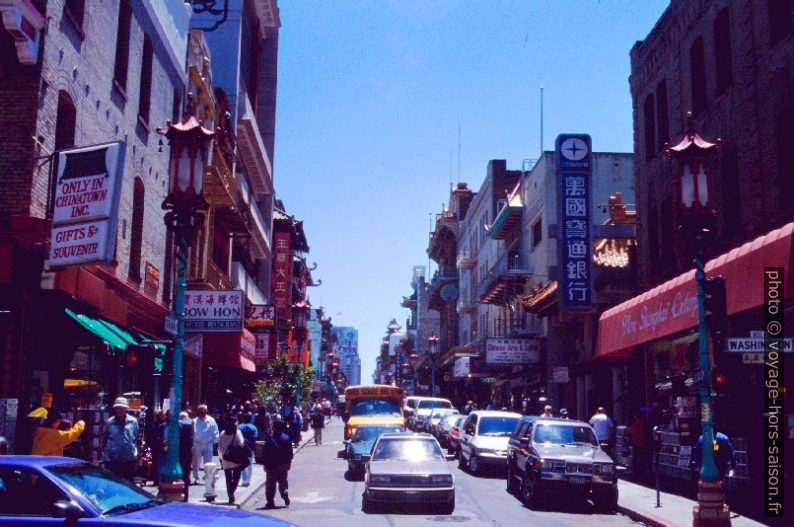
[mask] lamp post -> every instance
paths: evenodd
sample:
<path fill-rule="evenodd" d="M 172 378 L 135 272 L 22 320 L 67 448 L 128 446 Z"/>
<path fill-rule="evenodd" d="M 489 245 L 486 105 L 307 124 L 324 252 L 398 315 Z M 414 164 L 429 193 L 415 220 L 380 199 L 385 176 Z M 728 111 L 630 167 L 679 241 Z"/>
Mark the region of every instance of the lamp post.
<path fill-rule="evenodd" d="M 716 222 L 711 195 L 711 179 L 713 175 L 713 156 L 719 149 L 719 140 L 715 143 L 707 142 L 695 132 L 691 112 L 688 115 L 688 129 L 684 138 L 675 146 L 666 145 L 665 153 L 673 161 L 676 178 L 680 230 L 693 245 L 698 309 L 698 337 L 699 363 L 702 374 L 700 388 L 701 424 L 703 441 L 702 460 L 699 474 L 698 501 L 693 510 L 693 526 L 730 526 L 730 514 L 722 493 L 721 476 L 714 461 L 714 437 L 711 396 L 711 362 L 709 354 L 705 286 L 707 282 L 704 270 L 704 250 L 713 239 Z"/>
<path fill-rule="evenodd" d="M 296 406 L 300 404 L 301 391 L 300 382 L 300 376 L 303 369 L 303 347 L 306 340 L 307 327 L 306 326 L 308 315 L 309 304 L 304 300 L 293 305 L 293 324 L 295 339 L 298 346 L 298 354 L 299 365 L 297 366 L 298 370 L 296 374 L 296 387 L 295 398 Z"/>
<path fill-rule="evenodd" d="M 168 424 L 168 445 L 167 460 L 160 476 L 159 495 L 170 500 L 183 500 L 183 492 L 189 492 L 184 488 L 179 460 L 179 413 L 181 408 L 184 330 L 184 301 L 186 286 L 186 262 L 188 246 L 193 233 L 203 225 L 204 219 L 203 211 L 209 207 L 203 196 L 203 181 L 208 154 L 215 132 L 204 128 L 194 114 L 195 108 L 192 94 L 188 94 L 187 108 L 180 122 L 175 124 L 168 121 L 166 129 L 157 128 L 156 132 L 167 137 L 170 146 L 169 191 L 161 206 L 166 212 L 164 218 L 167 228 L 174 233 L 176 242 L 177 279 L 174 303 L 174 315 L 177 321 L 177 332 L 174 338 L 172 378 L 169 397 L 171 408 Z"/>
<path fill-rule="evenodd" d="M 436 393 L 435 372 L 436 366 L 435 364 L 439 338 L 435 336 L 434 331 L 429 338 L 428 336 L 429 351 L 431 363 L 431 397 L 435 397 Z"/>

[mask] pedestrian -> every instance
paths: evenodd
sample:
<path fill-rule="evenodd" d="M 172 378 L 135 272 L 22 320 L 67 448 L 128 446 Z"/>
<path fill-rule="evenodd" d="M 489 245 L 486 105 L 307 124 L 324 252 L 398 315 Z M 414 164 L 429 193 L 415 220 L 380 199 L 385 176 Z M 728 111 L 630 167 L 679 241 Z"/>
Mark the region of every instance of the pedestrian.
<path fill-rule="evenodd" d="M 235 499 L 234 495 L 240 481 L 242 469 L 246 466 L 248 459 L 245 450 L 245 441 L 242 434 L 237 425 L 237 418 L 228 415 L 223 432 L 219 434 L 218 450 L 225 476 L 228 499 L 229 504 L 235 504 Z"/>
<path fill-rule="evenodd" d="M 539 416 L 542 417 L 553 417 L 552 406 L 550 405 L 545 405 L 544 408 L 543 413 Z"/>
<path fill-rule="evenodd" d="M 208 414 L 208 410 L 207 406 L 202 404 L 197 407 L 197 415 L 193 422 L 194 429 L 193 448 L 193 465 L 192 469 L 193 477 L 193 483 L 198 485 L 199 471 L 205 463 L 212 462 L 213 456 L 213 447 L 219 440 L 219 428 L 214 418 Z"/>
<path fill-rule="evenodd" d="M 598 440 L 601 444 L 603 450 L 611 455 L 612 436 L 614 431 L 614 424 L 611 418 L 607 415 L 604 407 L 598 407 L 597 411 L 591 418 L 589 422 L 593 429 Z"/>
<path fill-rule="evenodd" d="M 265 509 L 275 509 L 274 501 L 277 484 L 279 492 L 286 506 L 291 505 L 288 493 L 288 474 L 293 457 L 291 442 L 285 423 L 280 419 L 274 421 L 271 433 L 265 440 L 263 452 L 263 462 L 266 475 L 266 502 Z"/>
<path fill-rule="evenodd" d="M 129 404 L 125 397 L 119 397 L 115 399 L 113 407 L 114 415 L 108 419 L 105 425 L 103 452 L 103 458 L 107 469 L 130 482 L 134 482 L 134 474 L 139 452 L 138 443 L 139 425 L 136 418 L 128 414 Z"/>
<path fill-rule="evenodd" d="M 474 405 L 472 400 L 468 400 L 466 404 L 463 409 L 463 413 L 467 415 L 468 414 L 474 409 Z"/>
<path fill-rule="evenodd" d="M 46 418 L 36 430 L 33 439 L 31 450 L 31 455 L 56 456 L 63 456 L 65 447 L 78 439 L 85 429 L 85 422 L 80 420 L 67 430 L 61 430 L 61 414 L 56 410 L 50 409 Z"/>
<path fill-rule="evenodd" d="M 331 417 L 331 403 L 327 398 L 323 398 L 322 405 L 324 413 L 327 419 L 330 421 Z"/>
<path fill-rule="evenodd" d="M 249 487 L 252 474 L 254 459 L 254 454 L 256 447 L 256 441 L 259 436 L 257 428 L 251 422 L 251 413 L 245 412 L 240 415 L 240 423 L 237 428 L 241 433 L 244 439 L 246 448 L 248 449 L 248 465 L 242 470 L 241 477 L 241 486 L 245 487 Z"/>
<path fill-rule="evenodd" d="M 289 420 L 289 434 L 292 441 L 295 446 L 299 445 L 302 439 L 301 434 L 303 423 L 303 418 L 300 411 L 299 407 L 296 406 L 291 413 Z"/>
<path fill-rule="evenodd" d="M 48 417 L 48 409 L 42 406 L 39 406 L 28 413 L 22 424 L 22 431 L 17 435 L 15 443 L 15 452 L 18 454 L 30 454 L 35 435 L 38 429 Z"/>
<path fill-rule="evenodd" d="M 651 441 L 648 428 L 639 415 L 634 414 L 633 418 L 633 422 L 627 429 L 629 440 L 632 450 L 632 473 L 635 478 L 640 478 L 649 465 Z"/>
<path fill-rule="evenodd" d="M 158 409 L 155 413 L 155 425 L 154 432 L 152 436 L 152 443 L 151 448 L 154 467 L 153 481 L 155 486 L 159 486 L 160 475 L 165 465 L 167 453 L 167 412 Z"/>
<path fill-rule="evenodd" d="M 189 497 L 190 477 L 191 466 L 193 454 L 192 450 L 194 441 L 194 432 L 193 421 L 187 412 L 184 411 L 179 414 L 179 461 L 182 473 L 182 477 L 185 489 L 184 501 L 187 502 Z"/>
<path fill-rule="evenodd" d="M 269 413 L 264 405 L 260 405 L 254 418 L 254 425 L 256 426 L 259 437 L 264 437 L 270 433 L 271 418 Z"/>
<path fill-rule="evenodd" d="M 562 408 L 560 411 L 560 418 L 565 419 L 570 419 L 568 411 L 566 408 Z"/>
<path fill-rule="evenodd" d="M 315 445 L 322 445 L 322 434 L 325 423 L 325 417 L 322 405 L 318 403 L 314 406 L 311 418 L 311 426 L 314 432 L 314 439 Z"/>
<path fill-rule="evenodd" d="M 713 438 L 714 461 L 721 479 L 732 476 L 736 466 L 736 453 L 733 444 L 728 436 L 718 431 L 716 425 L 713 425 Z M 690 464 L 693 471 L 698 472 L 702 463 L 704 440 L 703 434 L 701 434 L 695 446 L 692 450 Z"/>

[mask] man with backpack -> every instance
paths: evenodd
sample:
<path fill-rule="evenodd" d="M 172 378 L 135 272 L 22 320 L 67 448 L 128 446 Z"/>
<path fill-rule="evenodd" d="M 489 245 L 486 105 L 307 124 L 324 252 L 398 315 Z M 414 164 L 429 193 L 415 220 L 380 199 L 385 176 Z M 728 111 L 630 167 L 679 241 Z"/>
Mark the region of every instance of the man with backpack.
<path fill-rule="evenodd" d="M 277 484 L 279 492 L 287 508 L 290 503 L 288 492 L 288 475 L 293 457 L 293 452 L 290 438 L 285 424 L 282 420 L 278 419 L 273 422 L 271 433 L 266 437 L 263 452 L 263 462 L 266 475 L 266 502 L 265 509 L 275 509 L 274 501 Z"/>

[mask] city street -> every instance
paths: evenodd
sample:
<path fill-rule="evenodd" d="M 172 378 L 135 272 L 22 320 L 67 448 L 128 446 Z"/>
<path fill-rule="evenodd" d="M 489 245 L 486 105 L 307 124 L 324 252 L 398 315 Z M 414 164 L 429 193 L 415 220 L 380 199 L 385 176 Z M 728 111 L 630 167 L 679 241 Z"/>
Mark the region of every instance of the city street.
<path fill-rule="evenodd" d="M 336 459 L 336 452 L 342 448 L 342 422 L 335 417 L 324 431 L 326 441 L 320 446 L 315 446 L 311 440 L 296 456 L 289 477 L 291 506 L 285 509 L 278 495 L 275 500 L 278 509 L 262 512 L 302 525 L 319 525 L 323 527 L 372 526 L 428 526 L 452 522 L 475 526 L 510 526 L 530 524 L 540 524 L 546 527 L 580 525 L 584 522 L 589 526 L 638 525 L 626 516 L 595 514 L 589 504 L 578 506 L 560 502 L 544 511 L 529 510 L 518 499 L 506 493 L 504 480 L 495 474 L 490 477 L 475 477 L 458 469 L 456 461 L 450 461 L 456 480 L 456 508 L 452 516 L 441 516 L 428 509 L 412 509 L 401 507 L 380 510 L 374 514 L 364 514 L 361 509 L 364 482 L 360 481 L 347 481 L 344 476 L 346 465 L 344 461 Z M 244 509 L 261 511 L 265 503 L 264 488 L 252 494 L 252 498 L 242 504 Z"/>

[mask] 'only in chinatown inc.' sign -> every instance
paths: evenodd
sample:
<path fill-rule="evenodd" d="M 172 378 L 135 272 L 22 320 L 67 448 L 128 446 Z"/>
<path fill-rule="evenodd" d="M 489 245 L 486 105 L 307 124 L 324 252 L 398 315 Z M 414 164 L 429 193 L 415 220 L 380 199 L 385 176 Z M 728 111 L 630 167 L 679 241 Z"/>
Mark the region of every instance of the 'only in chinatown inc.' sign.
<path fill-rule="evenodd" d="M 185 295 L 184 330 L 194 332 L 241 332 L 243 328 L 244 296 L 242 290 L 188 290 Z M 256 346 L 252 345 L 252 349 Z"/>
<path fill-rule="evenodd" d="M 123 141 L 94 146 L 57 151 L 57 167 L 54 185 L 53 221 L 48 266 L 54 268 L 98 262 L 111 262 L 114 256 L 118 208 L 125 161 L 126 145 Z"/>
<path fill-rule="evenodd" d="M 558 184 L 560 230 L 559 255 L 560 282 L 559 295 L 560 304 L 563 309 L 588 310 L 593 308 L 591 214 L 590 192 L 592 173 L 591 148 L 591 137 L 586 134 L 560 134 L 556 141 L 556 164 Z"/>
<path fill-rule="evenodd" d="M 504 339 L 490 338 L 486 340 L 486 346 L 485 363 L 489 365 L 520 365 L 537 364 L 540 360 L 541 344 L 539 339 Z"/>

